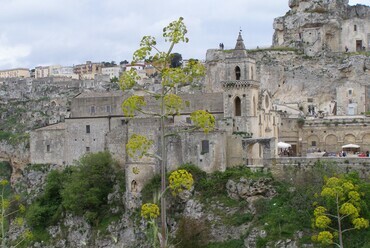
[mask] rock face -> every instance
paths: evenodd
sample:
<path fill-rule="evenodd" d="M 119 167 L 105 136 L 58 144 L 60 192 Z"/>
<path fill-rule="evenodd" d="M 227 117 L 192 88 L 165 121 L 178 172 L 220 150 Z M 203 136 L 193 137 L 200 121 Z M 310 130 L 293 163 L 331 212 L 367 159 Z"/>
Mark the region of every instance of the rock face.
<path fill-rule="evenodd" d="M 233 181 L 234 180 L 229 180 L 226 185 L 227 192 L 229 197 L 236 200 L 243 199 L 248 200 L 248 198 L 257 196 L 261 196 L 269 198 L 274 196 L 275 194 L 276 196 L 276 190 L 270 185 L 268 184 L 273 180 L 270 178 L 261 178 L 257 180 L 241 178 L 238 183 Z"/>
<path fill-rule="evenodd" d="M 252 54 L 256 57 L 258 73 L 262 88 L 269 89 L 272 93 L 276 103 L 300 103 L 304 108 L 304 112 L 307 113 L 307 105 L 312 104 L 329 115 L 331 107 L 333 101 L 340 101 L 337 97 L 336 90 L 347 83 L 354 83 L 360 85 L 369 85 L 370 71 L 369 67 L 370 61 L 370 57 L 362 55 L 352 55 L 344 53 L 335 54 L 333 53 L 323 56 L 309 57 L 295 52 L 283 51 L 262 51 Z M 312 99 L 312 103 L 308 103 L 308 99 Z M 365 102 L 357 104 L 365 106 Z"/>
<path fill-rule="evenodd" d="M 285 16 L 274 19 L 274 26 L 275 32 L 273 38 L 273 45 L 277 46 L 294 47 L 303 50 L 306 55 L 313 56 L 326 51 L 337 52 L 342 52 L 346 50 L 351 52 L 358 51 L 369 50 L 369 39 L 368 32 L 370 25 L 370 8 L 364 5 L 348 6 L 348 0 L 289 0 L 289 6 L 291 9 Z"/>
<path fill-rule="evenodd" d="M 252 214 L 256 212 L 254 205 L 256 201 L 262 198 L 271 198 L 276 195 L 276 191 L 269 183 L 273 180 L 270 178 L 261 178 L 257 180 L 241 178 L 238 183 L 233 181 L 234 180 L 229 180 L 226 185 L 227 193 L 230 198 L 238 200 L 242 199 L 247 201 L 249 206 L 249 210 Z"/>

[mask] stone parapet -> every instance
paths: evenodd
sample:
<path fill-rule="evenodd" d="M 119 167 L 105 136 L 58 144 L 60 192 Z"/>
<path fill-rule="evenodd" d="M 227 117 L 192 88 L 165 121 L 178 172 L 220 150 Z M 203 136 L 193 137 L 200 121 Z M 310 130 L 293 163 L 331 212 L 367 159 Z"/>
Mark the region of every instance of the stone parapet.
<path fill-rule="evenodd" d="M 303 181 L 305 177 L 307 177 L 314 167 L 320 166 L 322 170 L 327 171 L 331 169 L 335 169 L 336 173 L 344 174 L 352 172 L 358 172 L 361 178 L 369 178 L 370 174 L 370 158 L 350 158 L 346 157 L 328 158 L 325 157 L 319 158 L 291 157 L 286 158 L 282 158 L 270 159 L 266 164 L 271 164 L 268 168 L 276 179 L 289 180 L 291 181 L 298 180 L 300 177 Z"/>

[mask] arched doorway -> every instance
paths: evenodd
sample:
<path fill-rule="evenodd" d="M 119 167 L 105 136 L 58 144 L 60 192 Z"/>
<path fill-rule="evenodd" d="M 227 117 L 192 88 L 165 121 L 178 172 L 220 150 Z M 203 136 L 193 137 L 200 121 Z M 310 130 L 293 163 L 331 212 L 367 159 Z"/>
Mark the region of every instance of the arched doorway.
<path fill-rule="evenodd" d="M 325 139 L 325 150 L 328 152 L 338 152 L 338 149 L 341 149 L 337 147 L 338 142 L 338 138 L 334 135 L 333 134 L 329 134 Z"/>

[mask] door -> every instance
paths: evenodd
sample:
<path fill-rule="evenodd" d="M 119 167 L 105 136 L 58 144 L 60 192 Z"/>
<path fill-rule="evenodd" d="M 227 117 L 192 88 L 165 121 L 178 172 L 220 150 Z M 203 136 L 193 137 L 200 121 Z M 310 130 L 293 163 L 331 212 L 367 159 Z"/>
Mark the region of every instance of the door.
<path fill-rule="evenodd" d="M 349 104 L 348 105 L 348 113 L 346 114 L 350 115 L 354 115 L 357 114 L 357 104 L 355 103 L 351 103 Z"/>
<path fill-rule="evenodd" d="M 356 51 L 358 52 L 363 50 L 362 47 L 363 49 L 362 40 L 356 40 Z"/>

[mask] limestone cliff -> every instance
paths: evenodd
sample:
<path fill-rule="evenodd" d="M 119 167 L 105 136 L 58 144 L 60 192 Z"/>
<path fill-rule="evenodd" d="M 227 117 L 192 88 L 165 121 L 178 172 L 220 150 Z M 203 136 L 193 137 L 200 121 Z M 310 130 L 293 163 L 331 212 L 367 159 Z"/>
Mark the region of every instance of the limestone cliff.
<path fill-rule="evenodd" d="M 269 89 L 274 95 L 275 102 L 282 103 L 296 102 L 305 105 L 306 101 L 311 97 L 320 109 L 329 111 L 329 106 L 330 102 L 336 100 L 336 92 L 337 88 L 349 82 L 361 85 L 369 85 L 370 71 L 370 57 L 363 55 L 350 55 L 345 53 L 335 54 L 327 54 L 326 56 L 310 57 L 295 52 L 279 51 L 260 51 L 253 54 L 256 58 L 259 78 L 262 88 Z"/>
<path fill-rule="evenodd" d="M 275 30 L 273 38 L 273 46 L 295 47 L 303 50 L 307 55 L 312 56 L 319 54 L 324 51 L 328 51 L 337 52 L 346 50 L 350 51 L 369 50 L 369 44 L 370 7 L 363 5 L 349 6 L 347 0 L 290 0 L 289 5 L 290 9 L 285 16 L 279 17 L 274 20 L 273 26 Z"/>

